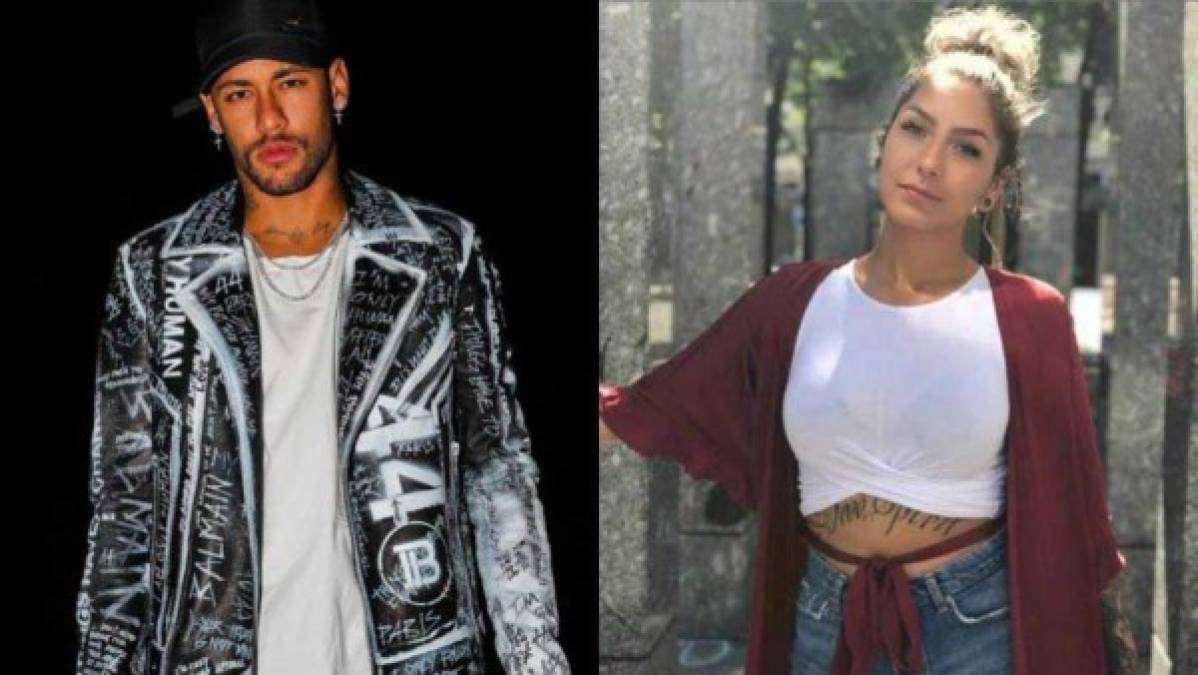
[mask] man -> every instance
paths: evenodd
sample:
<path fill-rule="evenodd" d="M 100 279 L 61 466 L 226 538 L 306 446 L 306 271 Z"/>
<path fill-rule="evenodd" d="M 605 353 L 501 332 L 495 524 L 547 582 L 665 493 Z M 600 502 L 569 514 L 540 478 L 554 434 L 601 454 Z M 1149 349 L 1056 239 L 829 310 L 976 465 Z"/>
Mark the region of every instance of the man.
<path fill-rule="evenodd" d="M 119 247 L 107 295 L 97 363 L 90 493 L 94 507 L 77 617 L 81 633 L 78 673 L 400 673 L 483 672 L 484 640 L 493 637 L 496 654 L 508 673 L 569 673 L 559 642 L 555 592 L 533 460 L 503 336 L 498 277 L 472 224 L 449 212 L 403 199 L 369 179 L 341 168 L 334 131 L 349 104 L 349 75 L 344 59 L 332 57 L 322 17 L 309 2 L 219 5 L 197 23 L 202 103 L 217 148 L 227 145 L 237 177 L 173 217 L 133 236 Z M 484 602 L 495 633 L 485 635 Z"/>

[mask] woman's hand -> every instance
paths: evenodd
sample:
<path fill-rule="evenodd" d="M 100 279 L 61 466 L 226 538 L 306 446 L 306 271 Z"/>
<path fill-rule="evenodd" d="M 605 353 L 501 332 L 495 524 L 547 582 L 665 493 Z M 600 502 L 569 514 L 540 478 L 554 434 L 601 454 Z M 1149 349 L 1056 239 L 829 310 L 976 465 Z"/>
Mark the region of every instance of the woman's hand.
<path fill-rule="evenodd" d="M 600 447 L 618 441 L 618 438 L 603 421 L 601 416 L 598 421 L 599 437 L 599 443 Z M 605 385 L 601 383 L 599 386 L 600 408 L 602 409 L 602 402 L 605 392 L 609 392 L 614 388 L 610 385 Z"/>

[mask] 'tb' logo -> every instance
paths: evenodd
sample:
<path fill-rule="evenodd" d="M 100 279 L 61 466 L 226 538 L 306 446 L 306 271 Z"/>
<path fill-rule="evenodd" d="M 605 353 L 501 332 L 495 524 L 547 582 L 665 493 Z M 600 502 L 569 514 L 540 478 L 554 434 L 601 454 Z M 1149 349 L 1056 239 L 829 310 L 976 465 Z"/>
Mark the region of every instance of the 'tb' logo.
<path fill-rule="evenodd" d="M 418 606 L 428 606 L 436 603 L 444 597 L 450 587 L 450 576 L 445 573 L 445 566 L 448 562 L 447 551 L 443 538 L 437 529 L 423 522 L 413 520 L 392 530 L 379 552 L 379 563 L 384 582 L 405 603 Z"/>

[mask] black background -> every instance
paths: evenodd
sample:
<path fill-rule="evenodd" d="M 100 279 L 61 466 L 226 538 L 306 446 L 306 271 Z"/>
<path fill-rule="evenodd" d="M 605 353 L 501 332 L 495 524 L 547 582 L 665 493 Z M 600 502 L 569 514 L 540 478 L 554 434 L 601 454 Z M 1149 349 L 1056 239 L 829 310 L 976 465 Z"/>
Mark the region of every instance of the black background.
<path fill-rule="evenodd" d="M 597 213 L 597 5 L 593 3 L 410 3 L 416 7 L 342 2 L 336 12 L 350 73 L 351 93 L 340 144 L 344 164 L 407 196 L 458 212 L 477 225 L 499 270 L 521 401 L 541 472 L 540 489 L 551 541 L 564 648 L 577 673 L 594 672 L 597 659 L 597 466 L 595 437 Z M 5 640 L 25 657 L 8 660 L 7 669 L 25 661 L 37 673 L 72 673 L 76 646 L 74 607 L 84 560 L 94 364 L 104 289 L 118 243 L 180 210 L 234 174 L 228 154 L 214 149 L 201 111 L 173 120 L 170 106 L 194 93 L 197 69 L 188 3 L 156 3 L 142 7 L 111 3 L 45 7 L 39 20 L 8 23 L 5 208 L 9 255 L 4 334 L 11 340 L 9 427 L 6 464 L 6 614 L 23 638 Z"/>

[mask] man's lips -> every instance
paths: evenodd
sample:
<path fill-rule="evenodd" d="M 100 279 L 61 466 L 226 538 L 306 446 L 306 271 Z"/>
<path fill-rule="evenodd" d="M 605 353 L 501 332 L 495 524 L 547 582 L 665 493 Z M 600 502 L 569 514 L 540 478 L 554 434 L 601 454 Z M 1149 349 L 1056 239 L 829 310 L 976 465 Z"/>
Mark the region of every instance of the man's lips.
<path fill-rule="evenodd" d="M 940 201 L 939 197 L 925 190 L 923 190 L 915 186 L 908 184 L 899 184 L 899 187 L 912 194 L 917 195 L 930 200 L 936 201 Z"/>
<path fill-rule="evenodd" d="M 279 142 L 275 142 L 264 145 L 258 152 L 258 156 L 264 161 L 268 163 L 281 163 L 288 160 L 294 155 L 296 151 L 295 147 L 288 143 Z"/>

